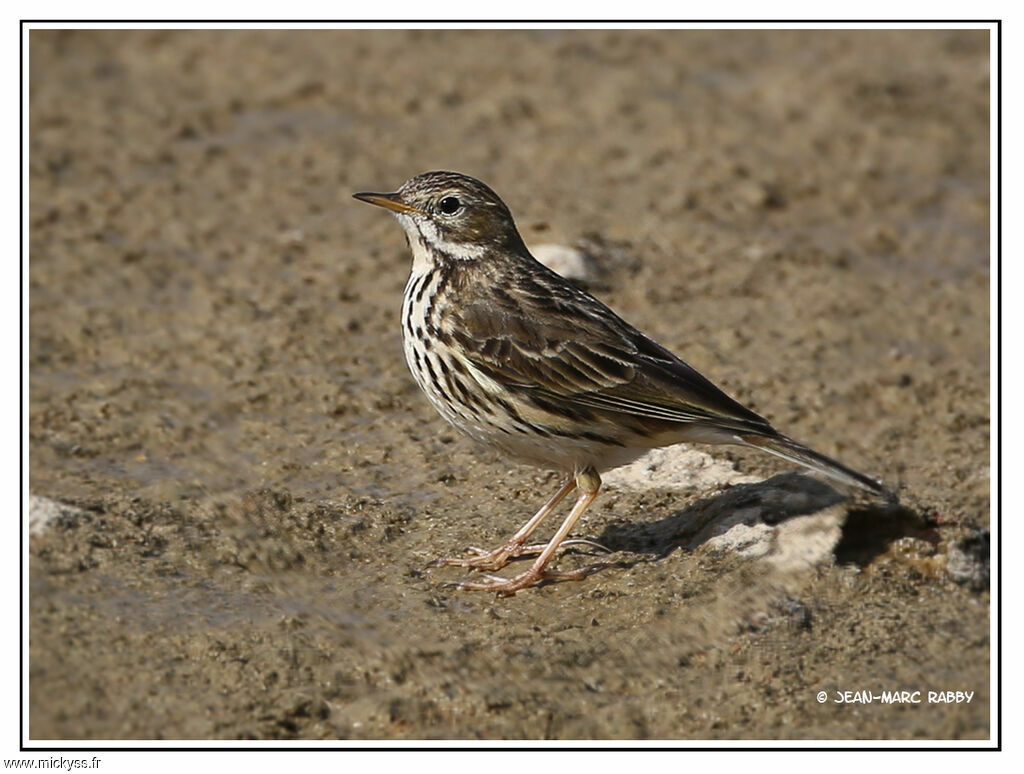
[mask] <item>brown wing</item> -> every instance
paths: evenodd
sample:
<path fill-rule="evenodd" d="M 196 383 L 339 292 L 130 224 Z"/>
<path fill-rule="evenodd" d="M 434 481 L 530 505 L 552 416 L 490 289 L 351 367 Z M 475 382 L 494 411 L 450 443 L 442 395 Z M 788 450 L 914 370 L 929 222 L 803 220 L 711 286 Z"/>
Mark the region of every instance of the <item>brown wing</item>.
<path fill-rule="evenodd" d="M 522 278 L 520 273 L 504 276 L 474 297 L 463 297 L 453 331 L 473 365 L 508 387 L 534 393 L 547 401 L 652 420 L 657 423 L 701 423 L 726 430 L 775 434 L 767 421 L 732 399 L 689 365 L 629 325 L 593 297 L 546 270 Z M 506 289 L 509 281 L 517 281 L 515 292 Z"/>

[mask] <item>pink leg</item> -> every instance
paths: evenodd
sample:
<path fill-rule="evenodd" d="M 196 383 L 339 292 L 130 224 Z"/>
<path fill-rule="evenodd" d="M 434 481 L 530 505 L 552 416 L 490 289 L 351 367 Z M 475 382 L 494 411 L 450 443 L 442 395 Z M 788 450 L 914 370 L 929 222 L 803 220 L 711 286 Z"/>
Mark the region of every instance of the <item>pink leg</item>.
<path fill-rule="evenodd" d="M 486 581 L 478 582 L 462 582 L 455 585 L 462 589 L 494 591 L 503 596 L 513 595 L 518 591 L 546 579 L 579 580 L 588 576 L 595 568 L 585 568 L 572 572 L 557 573 L 544 570 L 558 548 L 583 513 L 596 497 L 600 487 L 600 478 L 594 470 L 587 470 L 575 475 L 575 483 L 580 489 L 580 494 L 570 513 L 530 568 L 523 573 L 508 579 L 488 575 Z M 571 490 L 564 487 L 566 493 Z"/>
<path fill-rule="evenodd" d="M 489 570 L 498 570 L 506 565 L 509 559 L 530 551 L 533 546 L 527 547 L 525 543 L 527 539 L 542 521 L 577 485 L 575 477 L 570 477 L 559 489 L 519 531 L 503 546 L 489 552 L 471 548 L 480 555 L 470 558 L 458 558 L 450 557 L 438 559 L 431 563 L 430 567 L 454 565 Z"/>

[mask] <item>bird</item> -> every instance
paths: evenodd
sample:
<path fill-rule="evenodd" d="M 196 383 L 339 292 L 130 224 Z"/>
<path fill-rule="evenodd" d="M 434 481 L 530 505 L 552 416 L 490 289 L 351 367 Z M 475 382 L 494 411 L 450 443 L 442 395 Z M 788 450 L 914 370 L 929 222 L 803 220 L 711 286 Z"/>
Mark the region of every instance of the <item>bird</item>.
<path fill-rule="evenodd" d="M 506 543 L 493 550 L 471 549 L 475 555 L 436 559 L 432 566 L 454 565 L 487 572 L 454 585 L 466 590 L 488 590 L 504 597 L 547 581 L 581 580 L 591 569 L 557 572 L 547 567 L 584 512 L 598 496 L 602 473 L 635 460 L 652 449 L 681 443 L 728 444 L 757 448 L 814 470 L 845 486 L 891 502 L 895 496 L 879 482 L 778 432 L 766 419 L 734 400 L 689 364 L 617 315 L 600 300 L 534 259 L 521 236 L 509 208 L 489 186 L 473 177 L 450 171 L 431 171 L 414 176 L 392 193 L 358 192 L 353 198 L 391 211 L 403 228 L 413 261 L 403 297 L 401 327 L 405 359 L 415 381 L 442 417 L 464 434 L 512 459 L 560 472 L 562 485 Z M 540 523 L 574 490 L 579 493 L 567 516 L 546 544 L 526 543 Z M 537 555 L 528 569 L 509 578 L 493 574 L 515 557 Z"/>

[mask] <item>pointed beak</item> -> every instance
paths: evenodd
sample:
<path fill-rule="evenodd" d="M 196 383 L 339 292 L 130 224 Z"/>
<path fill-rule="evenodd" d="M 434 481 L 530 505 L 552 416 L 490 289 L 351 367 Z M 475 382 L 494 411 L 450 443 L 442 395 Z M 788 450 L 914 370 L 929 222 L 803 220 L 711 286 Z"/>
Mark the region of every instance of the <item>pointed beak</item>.
<path fill-rule="evenodd" d="M 407 212 L 425 214 L 420 210 L 402 201 L 398 193 L 381 193 L 362 192 L 353 194 L 353 198 L 375 205 L 380 206 L 392 211 L 400 213 Z"/>

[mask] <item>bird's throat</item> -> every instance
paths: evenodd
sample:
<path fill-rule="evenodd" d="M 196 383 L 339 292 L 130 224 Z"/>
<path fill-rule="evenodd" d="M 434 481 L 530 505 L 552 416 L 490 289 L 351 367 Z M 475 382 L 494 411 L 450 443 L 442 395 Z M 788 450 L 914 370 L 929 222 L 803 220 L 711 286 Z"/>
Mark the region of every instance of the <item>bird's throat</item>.
<path fill-rule="evenodd" d="M 405 230 L 409 246 L 413 256 L 413 274 L 425 273 L 446 263 L 477 260 L 484 256 L 485 250 L 481 245 L 450 240 L 433 222 L 428 219 L 411 217 L 403 214 L 398 214 L 399 219 Z"/>

